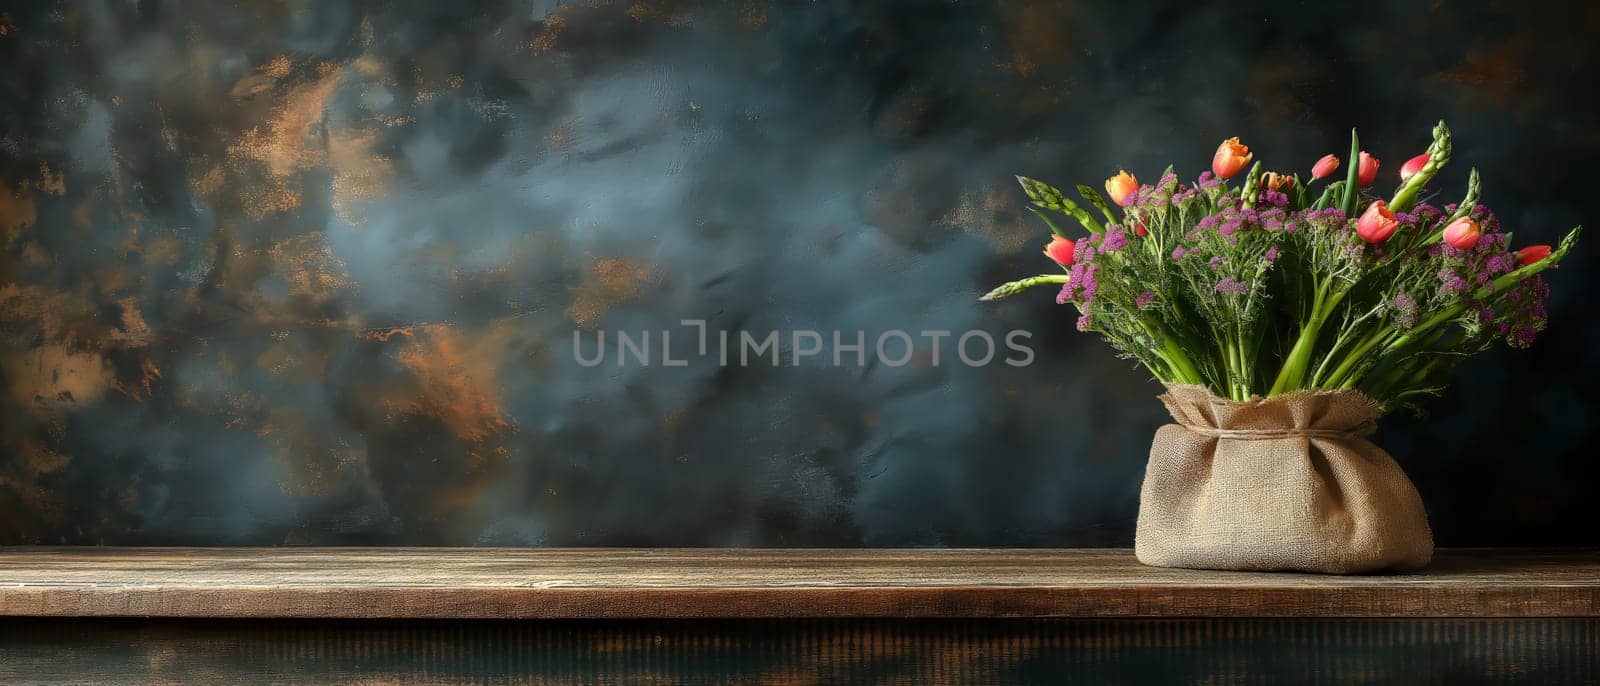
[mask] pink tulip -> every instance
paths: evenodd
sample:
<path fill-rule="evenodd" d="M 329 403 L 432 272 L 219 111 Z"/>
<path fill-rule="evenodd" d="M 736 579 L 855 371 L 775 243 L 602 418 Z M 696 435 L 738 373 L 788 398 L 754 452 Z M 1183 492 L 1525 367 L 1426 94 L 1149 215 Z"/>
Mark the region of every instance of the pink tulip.
<path fill-rule="evenodd" d="M 1400 178 L 1402 182 L 1406 181 L 1420 171 L 1426 165 L 1430 158 L 1429 154 L 1426 153 L 1413 157 L 1403 164 L 1400 170 Z"/>
<path fill-rule="evenodd" d="M 1330 176 L 1340 165 L 1340 159 L 1336 156 L 1332 154 L 1328 154 L 1319 159 L 1314 165 L 1311 172 L 1313 179 L 1320 179 Z"/>
<path fill-rule="evenodd" d="M 1135 192 L 1139 186 L 1137 179 L 1126 171 L 1122 170 L 1116 175 L 1107 179 L 1105 183 L 1106 191 L 1113 202 L 1119 206 L 1126 206 L 1131 203 Z"/>
<path fill-rule="evenodd" d="M 1389 210 L 1383 200 L 1377 200 L 1371 204 L 1358 220 L 1356 230 L 1359 236 L 1369 244 L 1379 244 L 1384 242 L 1392 236 L 1399 226 L 1399 222 L 1394 213 Z"/>
<path fill-rule="evenodd" d="M 1230 178 L 1246 168 L 1252 160 L 1253 156 L 1248 147 L 1242 144 L 1236 136 L 1221 142 L 1214 155 L 1212 171 L 1215 176 L 1221 179 L 1226 179 Z"/>
<path fill-rule="evenodd" d="M 1476 246 L 1481 234 L 1479 223 L 1468 217 L 1461 217 L 1450 223 L 1443 231 L 1443 238 L 1445 242 L 1460 250 L 1469 250 Z"/>
<path fill-rule="evenodd" d="M 1357 175 L 1358 186 L 1363 187 L 1370 185 L 1376 178 L 1381 160 L 1372 156 L 1363 150 L 1359 155 Z"/>
<path fill-rule="evenodd" d="M 1056 235 L 1044 249 L 1044 254 L 1064 267 L 1071 266 L 1075 260 L 1075 241 Z"/>
<path fill-rule="evenodd" d="M 1550 245 L 1533 245 L 1521 249 L 1516 252 L 1519 264 L 1524 266 L 1533 264 L 1548 258 L 1552 254 L 1552 249 Z"/>

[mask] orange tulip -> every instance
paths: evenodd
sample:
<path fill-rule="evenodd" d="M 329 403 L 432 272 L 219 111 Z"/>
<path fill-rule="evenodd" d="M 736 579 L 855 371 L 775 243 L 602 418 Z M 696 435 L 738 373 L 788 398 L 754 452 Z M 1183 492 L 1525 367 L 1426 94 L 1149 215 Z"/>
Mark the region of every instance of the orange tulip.
<path fill-rule="evenodd" d="M 1516 253 L 1519 264 L 1524 266 L 1533 264 L 1548 258 L 1552 252 L 1552 247 L 1549 245 L 1534 245 L 1520 249 Z"/>
<path fill-rule="evenodd" d="M 1340 159 L 1336 156 L 1332 154 L 1328 154 L 1319 159 L 1314 165 L 1311 172 L 1313 179 L 1322 179 L 1332 174 L 1340 165 Z"/>
<path fill-rule="evenodd" d="M 1358 186 L 1363 187 L 1370 185 L 1376 178 L 1378 172 L 1380 161 L 1363 150 L 1359 155 L 1357 175 Z"/>
<path fill-rule="evenodd" d="M 1402 182 L 1406 181 L 1420 171 L 1426 165 L 1430 158 L 1429 154 L 1425 153 L 1417 156 L 1410 159 L 1401 166 L 1400 173 L 1400 178 Z"/>
<path fill-rule="evenodd" d="M 1133 195 L 1139 186 L 1137 179 L 1126 171 L 1122 170 L 1116 175 L 1107 179 L 1105 183 L 1106 191 L 1113 202 L 1119 206 L 1125 207 L 1132 202 Z"/>
<path fill-rule="evenodd" d="M 1071 266 L 1075 260 L 1075 241 L 1058 235 L 1044 248 L 1044 254 L 1064 267 Z"/>
<path fill-rule="evenodd" d="M 1378 200 L 1371 204 L 1358 220 L 1356 230 L 1359 236 L 1369 244 L 1377 244 L 1382 243 L 1390 238 L 1399 226 L 1399 222 L 1394 213 L 1388 209 L 1384 201 Z"/>
<path fill-rule="evenodd" d="M 1212 171 L 1215 176 L 1221 179 L 1230 178 L 1246 168 L 1252 160 L 1253 156 L 1248 147 L 1242 144 L 1236 136 L 1221 142 L 1214 155 Z"/>
<path fill-rule="evenodd" d="M 1443 238 L 1445 242 L 1460 250 L 1468 250 L 1475 247 L 1481 235 L 1480 227 L 1478 222 L 1468 217 L 1460 217 L 1449 224 L 1443 231 Z"/>

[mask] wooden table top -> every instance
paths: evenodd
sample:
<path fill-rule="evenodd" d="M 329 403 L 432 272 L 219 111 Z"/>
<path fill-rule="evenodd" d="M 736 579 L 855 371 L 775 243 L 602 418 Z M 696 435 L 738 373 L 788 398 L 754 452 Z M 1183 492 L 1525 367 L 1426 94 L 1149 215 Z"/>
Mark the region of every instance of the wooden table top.
<path fill-rule="evenodd" d="M 1139 565 L 1130 551 L 1115 549 L 589 549 L 384 548 L 0 548 L 0 616 L 134 616 L 210 618 L 740 618 L 1239 617 L 1600 617 L 1600 550 L 1444 550 L 1423 572 L 1378 576 L 1221 572 L 1152 568 Z"/>

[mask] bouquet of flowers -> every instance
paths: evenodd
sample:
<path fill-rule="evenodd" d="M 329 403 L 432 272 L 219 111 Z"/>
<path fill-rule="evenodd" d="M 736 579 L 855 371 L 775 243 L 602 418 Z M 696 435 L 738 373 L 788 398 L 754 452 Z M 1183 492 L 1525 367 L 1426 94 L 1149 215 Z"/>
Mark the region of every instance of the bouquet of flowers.
<path fill-rule="evenodd" d="M 1474 168 L 1463 199 L 1443 206 L 1424 201 L 1424 189 L 1451 157 L 1451 131 L 1440 121 L 1427 150 L 1401 165 L 1399 187 L 1387 200 L 1373 194 L 1380 161 L 1362 149 L 1353 130 L 1348 162 L 1329 154 L 1312 165 L 1310 177 L 1263 170 L 1248 147 L 1234 137 L 1219 145 L 1210 170 L 1191 185 L 1180 183 L 1170 167 L 1150 186 L 1124 171 L 1106 180 L 1106 197 L 1084 184 L 1075 188 L 1092 212 L 1044 182 L 1017 177 L 1037 214 L 1055 235 L 1044 251 L 1065 272 L 1006 283 L 983 297 L 988 301 L 1046 284 L 1058 287 L 1057 302 L 1077 307 L 1079 330 L 1100 332 L 1121 354 L 1139 361 L 1162 382 L 1203 385 L 1222 397 L 1240 401 L 1305 389 L 1356 389 L 1390 407 L 1442 389 L 1454 365 L 1500 341 L 1526 348 L 1545 325 L 1547 285 L 1539 275 L 1571 251 L 1581 228 L 1574 228 L 1557 247 L 1534 245 L 1513 249 L 1512 237 L 1480 199 L 1480 176 Z M 1050 212 L 1075 220 L 1089 235 L 1073 237 Z M 1317 186 L 1345 163 L 1344 179 Z M 1229 182 L 1250 167 L 1237 188 Z"/>
<path fill-rule="evenodd" d="M 983 298 L 990 301 L 1044 284 L 1059 289 L 1056 301 L 1078 309 L 1078 329 L 1102 334 L 1122 355 L 1137 360 L 1168 388 L 1161 398 L 1176 422 L 1157 430 L 1141 496 L 1135 552 L 1146 565 L 1345 573 L 1421 567 L 1432 557 L 1432 538 L 1419 495 L 1391 456 L 1365 438 L 1384 411 L 1441 391 L 1454 365 L 1500 341 L 1526 348 L 1545 325 L 1548 287 L 1541 275 L 1573 250 L 1581 228 L 1574 228 L 1558 245 L 1513 246 L 1512 237 L 1480 199 L 1480 177 L 1473 169 L 1463 199 L 1442 205 L 1430 202 L 1423 192 L 1452 155 L 1451 131 L 1440 121 L 1426 150 L 1400 166 L 1398 188 L 1385 199 L 1374 191 L 1380 165 L 1352 132 L 1348 157 L 1324 156 L 1311 167 L 1309 177 L 1264 169 L 1237 137 L 1219 145 L 1210 170 L 1185 185 L 1169 167 L 1152 186 L 1123 171 L 1105 181 L 1106 196 L 1083 184 L 1075 187 L 1083 205 L 1048 184 L 1018 176 L 1034 212 L 1056 234 L 1044 251 L 1063 271 L 1002 284 Z M 1084 227 L 1086 235 L 1068 233 L 1063 217 Z M 1331 179 L 1343 163 L 1343 180 Z"/>

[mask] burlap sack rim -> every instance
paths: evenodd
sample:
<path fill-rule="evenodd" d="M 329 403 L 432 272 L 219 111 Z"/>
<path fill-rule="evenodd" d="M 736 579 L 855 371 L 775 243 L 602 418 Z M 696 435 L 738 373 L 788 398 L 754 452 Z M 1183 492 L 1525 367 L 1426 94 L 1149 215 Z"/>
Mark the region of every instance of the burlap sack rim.
<path fill-rule="evenodd" d="M 1355 389 L 1300 389 L 1268 397 L 1253 395 L 1248 401 L 1237 401 L 1219 396 L 1207 386 L 1199 384 L 1178 384 L 1167 382 L 1161 382 L 1169 393 L 1159 395 L 1158 399 L 1165 404 L 1178 401 L 1170 394 L 1187 392 L 1204 393 L 1211 404 L 1240 409 L 1252 408 L 1273 404 L 1283 404 L 1307 398 L 1334 397 L 1357 402 L 1373 414 L 1375 418 L 1380 418 L 1389 410 L 1383 403 Z"/>

